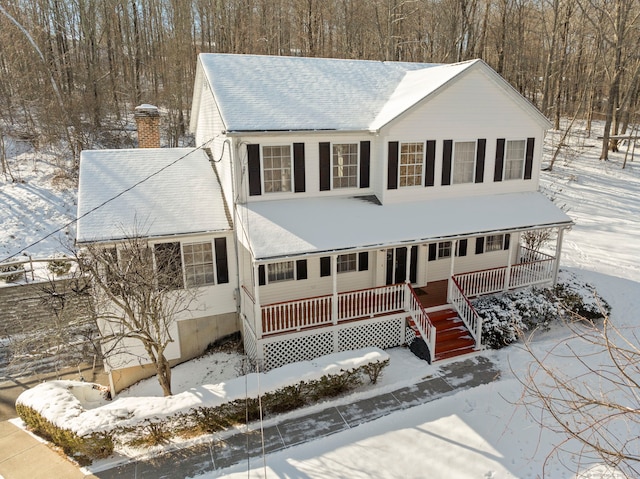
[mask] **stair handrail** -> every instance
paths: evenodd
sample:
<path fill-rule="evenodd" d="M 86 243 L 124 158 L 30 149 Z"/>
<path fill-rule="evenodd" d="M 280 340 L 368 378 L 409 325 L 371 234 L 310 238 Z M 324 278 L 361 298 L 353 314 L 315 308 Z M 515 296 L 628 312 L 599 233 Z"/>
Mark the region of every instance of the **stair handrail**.
<path fill-rule="evenodd" d="M 414 322 L 428 347 L 430 359 L 428 363 L 432 363 L 435 358 L 436 332 L 436 329 L 422 305 L 410 283 L 406 283 L 409 293 L 410 291 L 409 300 L 410 302 L 408 311 L 411 315 Z"/>
<path fill-rule="evenodd" d="M 469 331 L 476 343 L 476 349 L 481 348 L 482 330 L 482 319 L 478 314 L 455 277 L 453 275 L 450 280 L 454 287 L 450 289 L 449 300 Z"/>

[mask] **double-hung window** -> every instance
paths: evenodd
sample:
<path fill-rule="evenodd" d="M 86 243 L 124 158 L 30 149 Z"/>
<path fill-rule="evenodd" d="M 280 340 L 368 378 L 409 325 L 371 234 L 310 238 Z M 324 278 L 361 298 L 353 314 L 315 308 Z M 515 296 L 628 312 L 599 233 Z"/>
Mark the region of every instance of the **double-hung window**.
<path fill-rule="evenodd" d="M 490 235 L 486 237 L 486 243 L 485 252 L 499 251 L 503 249 L 504 239 L 504 235 L 500 234 L 498 235 Z"/>
<path fill-rule="evenodd" d="M 424 159 L 424 143 L 419 143 L 401 143 L 400 148 L 399 175 L 399 187 L 414 186 L 419 186 L 422 184 Z"/>
<path fill-rule="evenodd" d="M 525 140 L 514 140 L 510 141 L 506 141 L 505 156 L 504 179 L 506 180 L 523 179 L 525 156 L 526 144 Z"/>
<path fill-rule="evenodd" d="M 284 261 L 286 262 L 273 263 L 267 264 L 267 270 L 268 282 L 272 283 L 293 280 L 295 279 L 294 261 Z"/>
<path fill-rule="evenodd" d="M 225 283 L 229 283 L 226 243 L 226 238 L 220 237 L 210 241 L 188 243 L 172 242 L 155 244 L 154 247 L 157 281 L 160 287 L 164 287 L 172 289 L 185 287 L 194 287 Z"/>
<path fill-rule="evenodd" d="M 333 188 L 356 188 L 358 185 L 358 143 L 351 144 L 333 144 L 332 152 L 333 162 Z"/>
<path fill-rule="evenodd" d="M 187 287 L 210 285 L 215 283 L 214 262 L 212 245 L 209 240 L 208 242 L 189 243 L 183 245 L 184 268 Z"/>
<path fill-rule="evenodd" d="M 337 255 L 337 272 L 340 273 L 350 272 L 357 271 L 358 262 L 358 258 L 356 253 L 349 254 Z"/>
<path fill-rule="evenodd" d="M 266 193 L 279 192 L 289 192 L 292 190 L 291 183 L 292 172 L 291 151 L 290 145 L 283 145 L 279 146 L 263 146 L 263 153 L 264 190 Z"/>
<path fill-rule="evenodd" d="M 474 178 L 476 154 L 476 141 L 472 141 L 468 142 L 454 142 L 453 170 L 452 183 L 457 184 L 470 183 L 474 182 Z"/>

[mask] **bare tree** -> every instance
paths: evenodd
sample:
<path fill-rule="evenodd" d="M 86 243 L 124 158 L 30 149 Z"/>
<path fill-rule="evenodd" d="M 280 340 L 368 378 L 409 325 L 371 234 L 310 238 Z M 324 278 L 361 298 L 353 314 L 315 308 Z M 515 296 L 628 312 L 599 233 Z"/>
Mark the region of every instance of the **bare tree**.
<path fill-rule="evenodd" d="M 103 353 L 107 360 L 113 355 L 130 353 L 131 342 L 141 344 L 147 356 L 143 358 L 155 367 L 157 378 L 165 396 L 171 395 L 171 366 L 166 356 L 167 348 L 174 340 L 171 332 L 177 315 L 188 310 L 195 297 L 195 291 L 184 288 L 179 243 L 165 243 L 155 246 L 153 250 L 149 247 L 146 239 L 137 235 L 133 235 L 113 246 L 95 244 L 84 247 L 78 259 L 82 272 L 90 274 L 97 320 L 104 344 Z"/>
<path fill-rule="evenodd" d="M 556 445 L 549 457 L 561 452 L 568 452 L 577 460 L 576 464 L 566 466 L 575 468 L 588 461 L 600 461 L 623 472 L 630 477 L 640 477 L 640 410 L 639 406 L 640 388 L 640 341 L 634 332 L 617 328 L 607 315 L 602 323 L 574 315 L 570 327 L 576 338 L 589 344 L 588 354 L 583 350 L 577 351 L 569 342 L 563 341 L 543 355 L 535 352 L 533 344 L 529 341 L 524 344 L 534 360 L 525 374 L 515 373 L 524 388 L 523 403 L 532 418 L 544 427 L 566 438 Z M 559 367 L 564 361 L 572 364 L 566 368 Z"/>

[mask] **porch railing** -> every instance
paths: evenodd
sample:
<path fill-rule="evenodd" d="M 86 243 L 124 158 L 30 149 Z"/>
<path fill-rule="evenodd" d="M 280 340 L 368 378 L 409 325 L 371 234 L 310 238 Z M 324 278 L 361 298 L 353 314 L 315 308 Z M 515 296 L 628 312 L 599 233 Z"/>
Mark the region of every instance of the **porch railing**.
<path fill-rule="evenodd" d="M 488 269 L 453 275 L 461 289 L 466 297 L 474 297 L 520 287 L 548 282 L 553 280 L 555 268 L 555 258 L 546 254 L 534 251 L 521 246 L 520 262 L 509 267 L 508 266 Z"/>
<path fill-rule="evenodd" d="M 411 285 L 407 283 L 407 286 L 410 291 L 408 309 L 414 322 L 428 347 L 430 356 L 430 363 L 432 362 L 435 356 L 436 334 L 436 329 L 425 310 Z"/>
<path fill-rule="evenodd" d="M 262 318 L 263 334 L 273 334 L 292 331 L 298 331 L 302 329 L 327 325 L 359 318 L 375 316 L 400 311 L 404 309 L 406 291 L 403 283 L 393 285 L 341 293 L 337 293 L 337 318 L 333 314 L 334 295 L 326 295 L 285 302 L 270 304 L 262 306 Z"/>
<path fill-rule="evenodd" d="M 449 300 L 469 331 L 475 341 L 476 348 L 479 348 L 481 344 L 482 334 L 482 320 L 469 300 L 456 278 L 452 276 L 449 291 Z"/>

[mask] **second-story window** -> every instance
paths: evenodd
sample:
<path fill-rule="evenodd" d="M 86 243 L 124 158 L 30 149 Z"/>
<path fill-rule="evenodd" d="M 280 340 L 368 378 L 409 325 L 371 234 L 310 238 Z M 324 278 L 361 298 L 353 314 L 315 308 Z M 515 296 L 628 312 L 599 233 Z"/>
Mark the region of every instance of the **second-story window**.
<path fill-rule="evenodd" d="M 424 143 L 401 143 L 400 148 L 399 182 L 399 187 L 412 186 L 419 186 L 422 184 L 424 156 Z"/>
<path fill-rule="evenodd" d="M 470 183 L 474 182 L 475 163 L 476 155 L 476 141 L 471 141 L 469 142 L 455 142 L 454 147 L 452 183 L 455 184 Z"/>
<path fill-rule="evenodd" d="M 505 155 L 504 176 L 504 180 L 522 179 L 524 170 L 525 154 L 525 140 L 514 140 L 512 141 L 506 141 Z"/>
<path fill-rule="evenodd" d="M 354 188 L 358 186 L 358 144 L 334 144 L 332 153 L 333 159 L 333 188 Z"/>
<path fill-rule="evenodd" d="M 277 192 L 291 192 L 291 148 L 288 144 L 281 146 L 263 146 L 263 153 L 264 190 L 266 193 Z"/>

